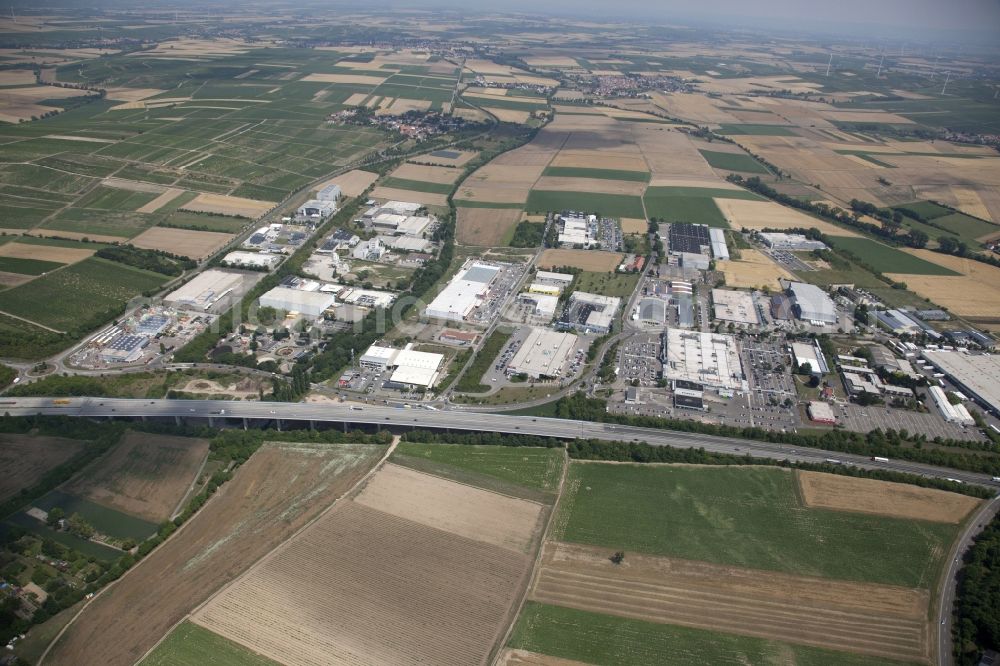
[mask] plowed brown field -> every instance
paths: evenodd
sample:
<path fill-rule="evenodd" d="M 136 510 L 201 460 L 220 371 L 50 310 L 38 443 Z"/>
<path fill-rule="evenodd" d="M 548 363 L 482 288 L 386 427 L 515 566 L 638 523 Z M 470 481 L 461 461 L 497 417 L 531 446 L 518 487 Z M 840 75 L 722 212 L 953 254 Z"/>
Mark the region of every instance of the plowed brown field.
<path fill-rule="evenodd" d="M 928 604 L 927 591 L 864 583 L 853 583 L 628 553 L 621 566 L 610 563 L 610 550 L 548 541 L 544 547 L 542 559 L 529 597 L 540 602 L 648 621 L 715 630 L 883 657 L 920 661 L 928 660 L 929 640 L 926 615 Z"/>
<path fill-rule="evenodd" d="M 131 666 L 153 647 L 170 628 L 227 583 L 325 509 L 369 470 L 385 448 L 368 445 L 282 444 L 264 444 L 217 493 L 181 530 L 89 603 L 55 643 L 44 664 Z"/>
<path fill-rule="evenodd" d="M 53 437 L 43 437 L 15 434 L 2 434 L 0 438 L 0 467 L 4 472 L 0 477 L 0 501 L 14 495 L 24 488 L 29 487 L 39 480 L 45 473 L 70 459 L 82 449 L 84 445 L 83 441 Z"/>

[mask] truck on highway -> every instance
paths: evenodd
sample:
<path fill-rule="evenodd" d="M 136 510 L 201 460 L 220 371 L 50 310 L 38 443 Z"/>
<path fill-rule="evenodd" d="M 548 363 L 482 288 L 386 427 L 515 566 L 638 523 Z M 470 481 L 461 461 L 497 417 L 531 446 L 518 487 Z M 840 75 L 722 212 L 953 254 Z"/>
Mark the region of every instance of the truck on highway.
<path fill-rule="evenodd" d="M 886 463 L 890 462 L 888 457 L 871 456 L 871 461 L 875 462 Z"/>
<path fill-rule="evenodd" d="M 68 399 L 53 399 L 52 404 L 56 406 L 60 406 L 69 405 L 71 401 Z"/>
<path fill-rule="evenodd" d="M 827 458 L 823 461 L 830 464 L 841 464 L 841 461 L 838 459 L 831 458 Z"/>

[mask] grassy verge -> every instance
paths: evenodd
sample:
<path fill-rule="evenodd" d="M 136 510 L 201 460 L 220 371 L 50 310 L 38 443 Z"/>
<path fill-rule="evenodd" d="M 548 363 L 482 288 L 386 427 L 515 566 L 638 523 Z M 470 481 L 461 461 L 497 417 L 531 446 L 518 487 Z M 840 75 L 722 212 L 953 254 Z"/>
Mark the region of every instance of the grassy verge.
<path fill-rule="evenodd" d="M 496 329 L 486 341 L 456 385 L 455 390 L 462 392 L 483 392 L 488 391 L 490 387 L 481 383 L 484 374 L 488 371 L 490 366 L 509 339 L 512 334 Z"/>

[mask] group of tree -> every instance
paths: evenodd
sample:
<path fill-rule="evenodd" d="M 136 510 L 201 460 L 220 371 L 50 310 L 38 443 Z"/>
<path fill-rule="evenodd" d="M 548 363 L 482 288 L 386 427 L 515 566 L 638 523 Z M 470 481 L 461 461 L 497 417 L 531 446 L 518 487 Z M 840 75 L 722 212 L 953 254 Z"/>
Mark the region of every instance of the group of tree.
<path fill-rule="evenodd" d="M 958 584 L 955 605 L 954 642 L 954 656 L 958 666 L 973 666 L 978 663 L 985 650 L 1000 650 L 1000 515 L 997 515 L 985 528 L 975 540 L 974 544 L 965 557 Z"/>
<path fill-rule="evenodd" d="M 542 244 L 546 226 L 545 222 L 536 222 L 522 221 L 516 227 L 512 238 L 509 244 L 511 247 L 526 248 L 531 248 L 538 247 Z"/>
<path fill-rule="evenodd" d="M 197 266 L 197 262 L 185 256 L 177 255 L 158 250 L 139 248 L 129 245 L 115 245 L 102 248 L 96 252 L 96 256 L 123 264 L 173 277 L 179 276 L 186 270 L 191 270 Z"/>

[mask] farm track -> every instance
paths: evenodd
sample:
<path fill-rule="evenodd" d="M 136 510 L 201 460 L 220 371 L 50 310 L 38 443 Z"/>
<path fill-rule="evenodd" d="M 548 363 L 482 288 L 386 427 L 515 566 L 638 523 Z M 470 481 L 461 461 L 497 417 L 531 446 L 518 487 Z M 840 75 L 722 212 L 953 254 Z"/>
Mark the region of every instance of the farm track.
<path fill-rule="evenodd" d="M 882 657 L 926 661 L 928 657 L 927 619 L 913 608 L 906 612 L 898 603 L 907 600 L 906 589 L 901 599 L 880 598 L 880 590 L 873 590 L 870 598 L 853 601 L 845 594 L 840 602 L 831 598 L 831 590 L 818 591 L 814 599 L 804 598 L 793 582 L 789 583 L 790 595 L 782 599 L 780 579 L 772 589 L 753 589 L 727 579 L 721 570 L 717 580 L 706 579 L 705 574 L 690 575 L 679 566 L 677 572 L 620 569 L 608 563 L 577 558 L 555 562 L 554 551 L 573 553 L 575 547 L 549 543 L 530 598 L 539 602 L 653 622 L 707 629 Z M 839 585 L 838 581 L 830 581 L 831 588 Z M 825 583 L 817 579 L 813 584 L 821 586 Z"/>

